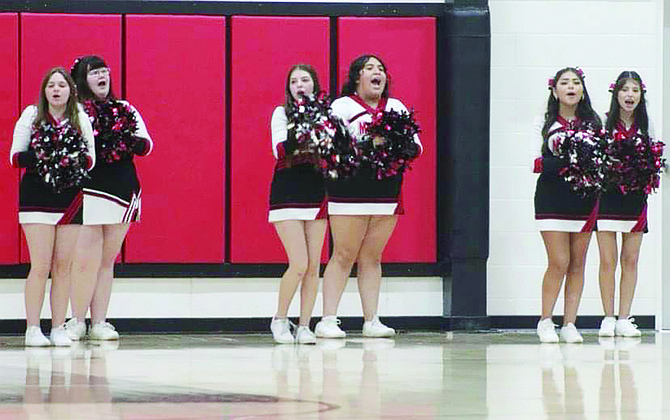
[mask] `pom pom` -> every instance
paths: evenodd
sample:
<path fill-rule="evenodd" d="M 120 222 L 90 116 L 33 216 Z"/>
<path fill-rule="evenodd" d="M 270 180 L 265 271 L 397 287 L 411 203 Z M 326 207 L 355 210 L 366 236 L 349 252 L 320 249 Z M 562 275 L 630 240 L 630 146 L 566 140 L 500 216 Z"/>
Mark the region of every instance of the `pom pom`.
<path fill-rule="evenodd" d="M 38 174 L 46 184 L 50 186 L 57 194 L 69 188 L 81 185 L 89 176 L 87 171 L 88 163 L 86 143 L 80 133 L 67 122 L 60 124 L 44 121 L 37 127 L 33 128 L 31 135 L 30 149 L 34 151 L 37 160 L 36 169 Z"/>
<path fill-rule="evenodd" d="M 309 155 L 311 163 L 322 172 L 326 178 L 333 179 L 352 176 L 360 164 L 353 140 L 341 119 L 331 113 L 329 100 L 323 91 L 318 95 L 302 96 L 296 103 L 292 113 L 288 117 L 288 127 L 295 130 L 298 146 L 293 155 Z"/>
<path fill-rule="evenodd" d="M 363 159 L 369 162 L 376 174 L 377 179 L 389 177 L 404 173 L 407 169 L 411 169 L 411 163 L 419 154 L 419 147 L 414 140 L 414 136 L 421 131 L 414 117 L 414 110 L 410 112 L 389 110 L 373 116 L 372 122 L 365 126 L 365 141 L 360 144 L 365 146 L 362 151 Z"/>
<path fill-rule="evenodd" d="M 604 166 L 608 158 L 605 153 L 606 143 L 603 132 L 588 128 L 579 130 L 569 128 L 558 132 L 551 137 L 553 151 L 566 165 L 559 170 L 559 175 L 570 184 L 572 190 L 584 196 L 595 194 L 604 189 L 605 181 Z"/>
<path fill-rule="evenodd" d="M 130 159 L 135 153 L 136 148 L 135 144 L 138 140 L 135 135 L 137 131 L 137 121 L 135 115 L 127 104 L 117 100 L 99 101 L 88 100 L 84 104 L 85 109 L 92 123 L 94 133 L 96 140 L 96 150 L 99 157 L 107 163 L 112 163 L 124 159 Z"/>
<path fill-rule="evenodd" d="M 606 151 L 609 157 L 606 168 L 607 188 L 615 189 L 624 194 L 639 192 L 650 194 L 656 191 L 660 183 L 660 174 L 666 167 L 666 160 L 663 156 L 664 142 L 654 140 L 637 132 L 633 137 L 626 137 L 617 132 L 609 138 Z"/>

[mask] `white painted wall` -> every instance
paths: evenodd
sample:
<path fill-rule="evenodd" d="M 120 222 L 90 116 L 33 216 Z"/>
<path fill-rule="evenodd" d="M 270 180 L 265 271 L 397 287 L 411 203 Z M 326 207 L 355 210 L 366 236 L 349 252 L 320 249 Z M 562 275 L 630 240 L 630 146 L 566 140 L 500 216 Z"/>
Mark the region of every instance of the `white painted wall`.
<path fill-rule="evenodd" d="M 532 136 L 532 120 L 545 111 L 548 96 L 547 81 L 559 69 L 566 66 L 579 66 L 585 71 L 587 88 L 597 112 L 604 113 L 609 106 L 608 86 L 624 69 L 634 69 L 640 73 L 648 89 L 648 111 L 655 125 L 657 137 L 662 137 L 663 0 L 516 0 L 490 0 L 492 43 L 491 74 L 491 126 L 490 251 L 487 300 L 488 315 L 539 315 L 542 277 L 546 268 L 546 254 L 539 232 L 535 230 L 533 199 L 537 175 L 532 174 L 528 162 L 528 149 L 531 141 L 539 141 Z M 658 194 L 649 199 L 650 234 L 645 235 L 641 251 L 638 287 L 632 310 L 633 315 L 660 315 L 662 222 L 662 196 Z M 598 250 L 594 236 L 588 252 L 586 282 L 579 315 L 599 315 L 603 313 L 598 290 Z M 562 293 L 554 314 L 563 314 Z"/>
<path fill-rule="evenodd" d="M 273 316 L 276 310 L 279 278 L 197 278 L 169 279 L 155 278 L 125 278 L 115 280 L 108 318 L 252 318 Z M 383 279 L 379 307 L 379 316 L 442 316 L 442 281 L 440 277 L 412 278 L 395 277 Z M 23 290 L 25 279 L 3 279 L 0 291 L 0 319 L 25 319 Z M 338 316 L 363 316 L 355 278 L 349 282 L 342 299 Z M 299 316 L 299 292 L 294 298 L 288 316 Z M 47 293 L 41 317 L 50 319 L 49 297 Z M 319 293 L 314 311 L 314 317 L 322 315 L 322 297 Z"/>

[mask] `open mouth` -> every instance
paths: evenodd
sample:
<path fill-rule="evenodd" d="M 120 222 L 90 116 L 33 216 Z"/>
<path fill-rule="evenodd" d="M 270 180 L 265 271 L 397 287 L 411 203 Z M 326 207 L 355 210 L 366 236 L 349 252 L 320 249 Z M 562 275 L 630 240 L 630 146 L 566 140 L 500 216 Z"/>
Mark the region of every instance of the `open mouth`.
<path fill-rule="evenodd" d="M 625 100 L 625 104 L 631 106 L 633 106 L 635 102 L 632 100 Z"/>
<path fill-rule="evenodd" d="M 376 76 L 371 79 L 371 84 L 376 87 L 380 87 L 382 83 L 382 81 L 381 77 Z"/>
<path fill-rule="evenodd" d="M 98 82 L 97 86 L 100 87 L 106 87 L 107 85 L 107 84 L 106 80 L 102 80 Z"/>

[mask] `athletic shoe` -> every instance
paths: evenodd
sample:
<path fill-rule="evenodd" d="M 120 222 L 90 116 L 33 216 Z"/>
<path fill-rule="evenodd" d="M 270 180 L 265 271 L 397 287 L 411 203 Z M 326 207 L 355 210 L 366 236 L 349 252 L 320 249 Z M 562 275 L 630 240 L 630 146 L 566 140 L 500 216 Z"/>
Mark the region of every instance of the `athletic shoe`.
<path fill-rule="evenodd" d="M 316 336 L 322 338 L 345 338 L 347 333 L 340 329 L 339 324 L 342 322 L 335 316 L 324 316 L 317 324 L 315 328 Z"/>
<path fill-rule="evenodd" d="M 561 328 L 560 335 L 562 340 L 567 343 L 583 343 L 583 338 L 576 328 L 573 323 L 568 323 Z"/>
<path fill-rule="evenodd" d="M 85 336 L 86 332 L 86 324 L 84 321 L 80 321 L 76 318 L 72 317 L 69 321 L 67 321 L 65 325 L 68 332 L 72 340 L 77 341 L 81 339 Z"/>
<path fill-rule="evenodd" d="M 273 336 L 274 340 L 278 343 L 283 344 L 290 344 L 294 343 L 294 338 L 290 331 L 290 327 L 291 323 L 287 318 L 281 319 L 273 318 L 270 326 Z"/>
<path fill-rule="evenodd" d="M 313 332 L 306 326 L 299 326 L 297 330 L 295 339 L 298 344 L 316 344 L 316 338 Z"/>
<path fill-rule="evenodd" d="M 44 336 L 39 326 L 33 326 L 35 325 L 27 327 L 25 335 L 25 347 L 37 347 L 50 346 L 51 342 Z"/>
<path fill-rule="evenodd" d="M 72 340 L 65 326 L 65 322 L 59 326 L 52 328 L 50 335 L 50 340 L 53 345 L 57 347 L 63 347 L 72 345 Z"/>
<path fill-rule="evenodd" d="M 546 318 L 539 321 L 537 325 L 537 333 L 542 343 L 556 343 L 560 340 L 555 330 L 555 325 L 551 318 Z"/>
<path fill-rule="evenodd" d="M 385 325 L 381 322 L 376 315 L 371 321 L 364 322 L 363 329 L 363 336 L 368 337 L 374 337 L 378 338 L 383 337 L 391 337 L 395 335 L 395 330 Z"/>
<path fill-rule="evenodd" d="M 641 332 L 638 330 L 637 325 L 633 323 L 634 318 L 630 318 L 621 319 L 617 320 L 615 330 L 617 336 L 632 337 L 637 337 L 641 336 Z"/>
<path fill-rule="evenodd" d="M 118 340 L 120 335 L 115 331 L 115 327 L 111 324 L 107 322 L 99 322 L 91 326 L 89 330 L 89 338 L 93 340 Z"/>
<path fill-rule="evenodd" d="M 615 333 L 616 318 L 612 317 L 604 317 L 601 323 L 598 335 L 601 337 L 614 337 Z"/>

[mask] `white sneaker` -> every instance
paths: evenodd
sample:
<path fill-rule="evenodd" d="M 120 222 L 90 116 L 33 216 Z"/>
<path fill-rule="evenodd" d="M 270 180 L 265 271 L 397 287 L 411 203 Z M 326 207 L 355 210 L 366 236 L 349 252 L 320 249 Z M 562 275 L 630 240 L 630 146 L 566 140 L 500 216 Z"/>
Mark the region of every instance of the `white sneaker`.
<path fill-rule="evenodd" d="M 555 325 L 551 318 L 545 318 L 540 320 L 537 325 L 537 333 L 542 343 L 556 343 L 560 340 L 555 330 Z"/>
<path fill-rule="evenodd" d="M 637 325 L 633 323 L 634 318 L 630 318 L 621 319 L 617 320 L 615 330 L 617 336 L 632 337 L 637 337 L 641 336 L 641 332 L 638 330 Z"/>
<path fill-rule="evenodd" d="M 583 343 L 583 338 L 576 328 L 573 323 L 568 323 L 562 327 L 560 332 L 560 336 L 563 341 L 567 343 Z"/>
<path fill-rule="evenodd" d="M 316 338 L 313 332 L 310 330 L 308 326 L 299 326 L 297 330 L 295 339 L 298 344 L 316 344 Z"/>
<path fill-rule="evenodd" d="M 315 332 L 317 337 L 326 338 L 346 338 L 346 333 L 340 329 L 339 324 L 342 322 L 335 316 L 324 316 L 317 324 L 315 328 Z"/>
<path fill-rule="evenodd" d="M 395 330 L 385 325 L 381 322 L 376 315 L 371 321 L 364 322 L 363 329 L 363 336 L 368 337 L 391 337 L 395 335 Z"/>
<path fill-rule="evenodd" d="M 39 326 L 32 325 L 27 327 L 25 335 L 25 346 L 30 347 L 37 347 L 50 346 L 51 342 L 44 336 Z"/>
<path fill-rule="evenodd" d="M 89 338 L 93 340 L 119 340 L 119 333 L 115 331 L 115 327 L 111 324 L 107 322 L 100 322 L 92 325 L 89 331 Z"/>
<path fill-rule="evenodd" d="M 273 336 L 274 340 L 278 343 L 283 344 L 290 344 L 294 343 L 294 338 L 290 331 L 290 327 L 291 323 L 287 318 L 281 319 L 273 318 L 270 326 Z"/>
<path fill-rule="evenodd" d="M 616 318 L 612 317 L 604 317 L 601 323 L 598 335 L 601 337 L 614 337 L 615 333 Z"/>
<path fill-rule="evenodd" d="M 84 321 L 80 321 L 76 318 L 73 317 L 64 324 L 72 340 L 77 341 L 81 339 L 85 336 L 86 332 L 86 324 Z"/>
<path fill-rule="evenodd" d="M 64 323 L 52 329 L 50 335 L 50 340 L 53 345 L 59 347 L 70 346 L 72 345 L 72 341 Z"/>

